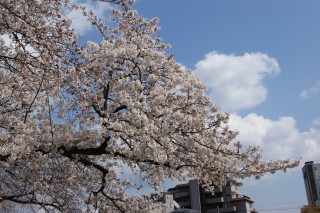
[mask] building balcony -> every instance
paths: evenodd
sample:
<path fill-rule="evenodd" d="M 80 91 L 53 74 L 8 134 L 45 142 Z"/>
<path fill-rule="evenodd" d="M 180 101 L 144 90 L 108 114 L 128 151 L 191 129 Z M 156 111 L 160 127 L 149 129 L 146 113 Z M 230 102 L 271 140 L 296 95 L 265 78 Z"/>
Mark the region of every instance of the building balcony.
<path fill-rule="evenodd" d="M 190 192 L 189 191 L 185 191 L 183 192 L 178 192 L 174 193 L 174 198 L 176 199 L 177 198 L 190 196 Z"/>
<path fill-rule="evenodd" d="M 208 213 L 224 213 L 235 212 L 237 211 L 236 206 L 228 206 L 230 207 L 225 207 L 221 208 L 217 209 L 219 208 L 212 209 L 208 209 L 207 212 Z"/>
<path fill-rule="evenodd" d="M 223 197 L 219 197 L 217 198 L 212 198 L 206 199 L 206 202 L 207 204 L 220 203 L 224 202 L 224 198 Z"/>
<path fill-rule="evenodd" d="M 190 206 L 191 204 L 191 202 L 189 201 L 184 201 L 180 202 L 176 202 L 182 207 Z"/>
<path fill-rule="evenodd" d="M 223 190 L 222 187 L 214 187 L 214 193 L 222 193 Z"/>

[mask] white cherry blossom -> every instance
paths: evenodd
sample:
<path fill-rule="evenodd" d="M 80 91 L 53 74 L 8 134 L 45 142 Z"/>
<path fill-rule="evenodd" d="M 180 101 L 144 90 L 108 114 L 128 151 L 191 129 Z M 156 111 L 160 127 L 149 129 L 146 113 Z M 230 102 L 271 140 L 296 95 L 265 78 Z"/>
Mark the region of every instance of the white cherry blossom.
<path fill-rule="evenodd" d="M 132 9 L 129 1 L 108 1 L 115 3 L 112 20 L 119 25 L 112 27 L 108 26 L 93 13 L 66 0 L 1 0 L 0 5 L 0 183 L 0 205 L 9 202 L 37 206 L 47 211 L 66 212 L 80 212 L 87 208 L 95 208 L 102 212 L 147 212 L 155 206 L 148 203 L 150 196 L 129 196 L 125 190 L 129 187 L 141 188 L 139 185 L 122 178 L 119 169 L 124 167 L 148 181 L 155 190 L 159 190 L 161 184 L 166 178 L 183 180 L 189 178 L 197 178 L 204 187 L 209 190 L 218 185 L 252 176 L 259 178 L 266 173 L 295 167 L 300 162 L 285 160 L 263 161 L 258 147 L 244 147 L 234 139 L 238 133 L 228 129 L 228 115 L 220 111 L 204 93 L 206 88 L 200 80 L 174 60 L 173 56 L 165 53 L 170 46 L 165 44 L 154 34 L 159 30 L 158 19 L 145 19 Z M 86 45 L 78 43 L 78 36 L 71 27 L 71 22 L 64 13 L 73 10 L 82 10 L 84 15 L 96 28 L 102 39 L 101 42 L 88 41 Z M 10 37 L 11 45 L 6 45 L 4 38 Z"/>

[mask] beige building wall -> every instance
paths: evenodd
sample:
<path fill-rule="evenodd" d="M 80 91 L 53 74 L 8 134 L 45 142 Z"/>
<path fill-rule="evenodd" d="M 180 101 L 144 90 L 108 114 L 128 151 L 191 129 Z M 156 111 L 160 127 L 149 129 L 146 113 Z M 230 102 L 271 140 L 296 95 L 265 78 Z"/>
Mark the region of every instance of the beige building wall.
<path fill-rule="evenodd" d="M 173 211 L 174 211 L 173 196 L 174 195 L 169 194 L 165 194 L 167 195 L 164 195 L 163 199 L 157 204 L 160 204 L 159 207 L 155 208 L 150 211 L 150 213 L 169 213 Z"/>

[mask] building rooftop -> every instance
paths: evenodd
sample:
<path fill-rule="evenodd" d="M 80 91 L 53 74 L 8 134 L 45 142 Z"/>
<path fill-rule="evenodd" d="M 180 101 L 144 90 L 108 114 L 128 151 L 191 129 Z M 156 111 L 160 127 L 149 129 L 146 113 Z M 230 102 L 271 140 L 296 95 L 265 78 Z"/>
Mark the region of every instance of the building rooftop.
<path fill-rule="evenodd" d="M 254 201 L 249 198 L 250 197 L 244 196 L 242 197 L 234 198 L 230 201 L 232 202 L 236 202 L 245 201 L 252 203 L 254 203 Z"/>

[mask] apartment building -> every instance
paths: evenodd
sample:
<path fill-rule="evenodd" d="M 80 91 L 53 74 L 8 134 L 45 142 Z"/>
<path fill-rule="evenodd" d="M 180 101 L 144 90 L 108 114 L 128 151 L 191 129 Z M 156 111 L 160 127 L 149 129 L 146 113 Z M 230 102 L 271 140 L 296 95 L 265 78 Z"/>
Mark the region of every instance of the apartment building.
<path fill-rule="evenodd" d="M 320 206 L 320 163 L 316 164 L 315 165 L 313 161 L 308 161 L 310 162 L 305 162 L 305 164 L 302 169 L 303 176 L 304 180 L 305 186 L 308 202 L 309 205 L 314 206 Z"/>
<path fill-rule="evenodd" d="M 222 187 L 215 187 L 214 194 L 205 191 L 199 184 L 197 180 L 191 180 L 186 184 L 182 184 L 169 189 L 167 192 L 173 194 L 173 198 L 182 208 L 193 209 L 201 213 L 256 213 L 252 205 L 254 202 L 248 197 L 240 194 L 238 187 L 229 183 Z"/>
<path fill-rule="evenodd" d="M 157 201 L 158 204 L 161 204 L 158 207 L 154 208 L 151 209 L 150 212 L 155 213 L 172 213 L 170 212 L 174 211 L 175 206 L 172 194 L 164 194 L 162 198 Z"/>

